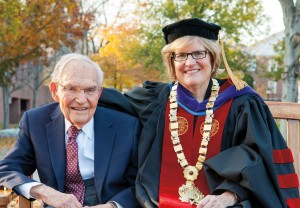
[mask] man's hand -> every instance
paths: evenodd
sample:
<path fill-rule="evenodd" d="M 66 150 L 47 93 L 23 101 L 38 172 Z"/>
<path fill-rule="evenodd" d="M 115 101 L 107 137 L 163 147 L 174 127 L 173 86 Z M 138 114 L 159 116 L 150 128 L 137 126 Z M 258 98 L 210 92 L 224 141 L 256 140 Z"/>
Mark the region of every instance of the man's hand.
<path fill-rule="evenodd" d="M 52 206 L 56 208 L 82 208 L 81 204 L 73 194 L 68 194 L 62 193 L 54 189 L 43 184 L 35 186 L 30 189 L 30 195 L 36 199 L 42 200 L 45 203 L 50 206 Z"/>

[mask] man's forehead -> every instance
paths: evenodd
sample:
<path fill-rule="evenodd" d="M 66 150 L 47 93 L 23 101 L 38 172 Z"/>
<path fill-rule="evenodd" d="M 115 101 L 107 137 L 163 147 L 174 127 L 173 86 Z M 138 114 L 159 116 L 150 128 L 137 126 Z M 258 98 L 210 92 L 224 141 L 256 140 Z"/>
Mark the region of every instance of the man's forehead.
<path fill-rule="evenodd" d="M 97 75 L 94 71 L 90 70 L 84 70 L 75 69 L 71 67 L 71 68 L 66 69 L 61 75 L 59 81 L 60 82 L 66 85 L 67 84 L 69 84 L 73 86 L 92 86 L 96 85 L 97 81 Z"/>
<path fill-rule="evenodd" d="M 74 61 L 67 63 L 61 73 L 61 77 L 76 76 L 85 77 L 83 76 L 93 74 L 93 76 L 96 76 L 96 71 L 95 67 L 91 64 L 84 61 L 80 61 L 74 60 Z"/>
<path fill-rule="evenodd" d="M 71 70 L 78 69 L 95 70 L 95 68 L 93 64 L 83 60 L 70 60 L 65 66 L 63 71 L 66 71 L 67 69 Z"/>

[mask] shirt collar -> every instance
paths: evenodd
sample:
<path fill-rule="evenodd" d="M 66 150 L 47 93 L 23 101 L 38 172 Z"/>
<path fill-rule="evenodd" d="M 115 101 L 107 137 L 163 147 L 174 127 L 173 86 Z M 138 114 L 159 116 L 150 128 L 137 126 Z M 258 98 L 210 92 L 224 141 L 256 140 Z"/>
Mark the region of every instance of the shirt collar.
<path fill-rule="evenodd" d="M 86 135 L 87 135 L 88 139 L 91 140 L 92 140 L 94 133 L 94 119 L 92 116 L 92 119 L 86 124 L 82 127 L 81 131 Z M 67 133 L 67 131 L 72 124 L 72 123 L 65 118 L 65 133 Z"/>

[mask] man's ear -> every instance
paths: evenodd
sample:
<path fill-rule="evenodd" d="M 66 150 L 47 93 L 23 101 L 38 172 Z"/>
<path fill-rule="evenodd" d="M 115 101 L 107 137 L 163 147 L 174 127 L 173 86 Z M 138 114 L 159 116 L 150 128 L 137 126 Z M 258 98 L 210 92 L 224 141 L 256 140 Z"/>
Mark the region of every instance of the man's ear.
<path fill-rule="evenodd" d="M 55 82 L 51 82 L 49 85 L 49 89 L 51 93 L 53 99 L 57 102 L 59 102 L 59 96 L 57 94 L 59 93 L 57 91 L 59 90 L 57 89 L 58 87 L 56 83 Z"/>
<path fill-rule="evenodd" d="M 99 99 L 102 93 L 103 89 L 103 88 L 102 86 L 99 90 L 98 95 L 98 99 Z"/>

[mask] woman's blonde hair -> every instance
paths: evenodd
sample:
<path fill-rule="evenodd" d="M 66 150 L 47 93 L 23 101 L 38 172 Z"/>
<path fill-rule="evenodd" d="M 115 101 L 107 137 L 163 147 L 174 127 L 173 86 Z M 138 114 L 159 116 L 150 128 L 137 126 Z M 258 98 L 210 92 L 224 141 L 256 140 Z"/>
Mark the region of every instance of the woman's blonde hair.
<path fill-rule="evenodd" d="M 169 44 L 165 45 L 161 51 L 163 60 L 166 66 L 168 72 L 169 78 L 172 82 L 177 80 L 174 66 L 173 57 L 172 59 L 173 53 L 177 52 L 180 48 L 191 45 L 197 42 L 204 46 L 208 51 L 208 53 L 211 57 L 212 75 L 212 77 L 216 77 L 217 73 L 223 71 L 219 69 L 219 68 L 221 61 L 221 55 L 222 55 L 226 71 L 227 71 L 229 77 L 238 90 L 242 89 L 243 88 L 247 85 L 246 83 L 235 76 L 228 65 L 222 45 L 220 41 L 218 42 L 197 36 L 185 36 L 175 40 Z"/>

